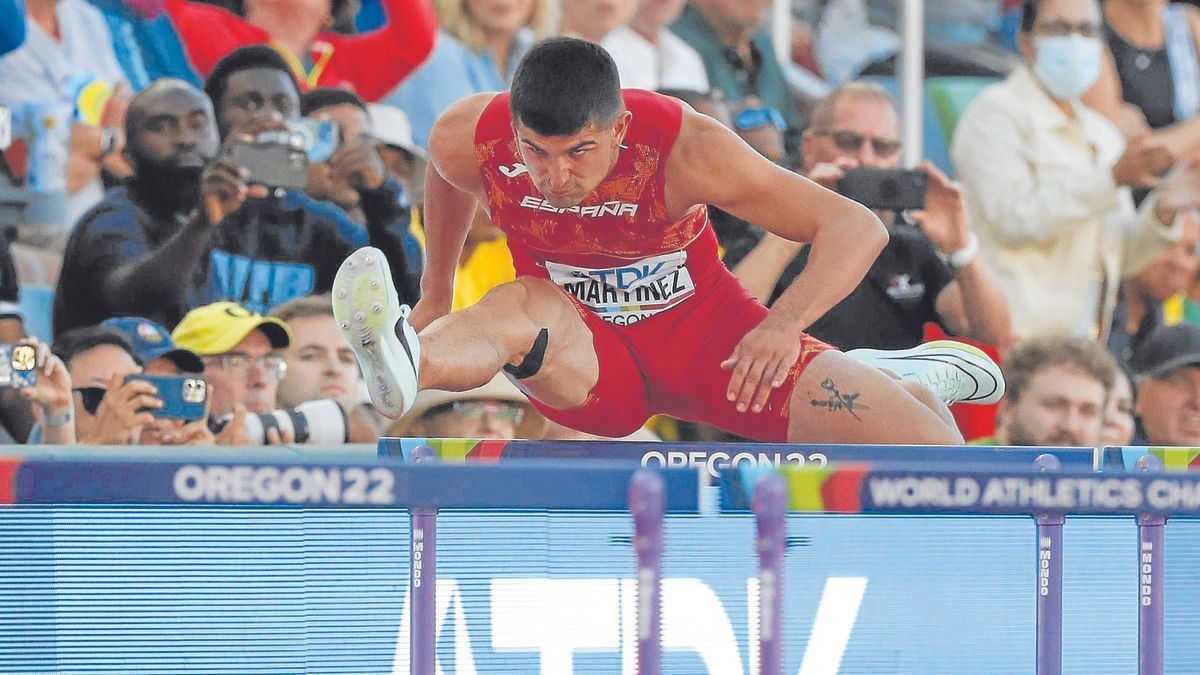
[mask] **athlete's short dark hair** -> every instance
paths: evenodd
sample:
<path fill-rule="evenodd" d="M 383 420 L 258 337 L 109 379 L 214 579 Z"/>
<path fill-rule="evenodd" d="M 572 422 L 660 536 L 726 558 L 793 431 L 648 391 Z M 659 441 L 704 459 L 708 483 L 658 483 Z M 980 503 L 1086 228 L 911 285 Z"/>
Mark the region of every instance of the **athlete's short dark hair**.
<path fill-rule="evenodd" d="M 524 56 L 516 70 L 511 88 L 510 107 L 513 119 L 543 136 L 564 136 L 576 133 L 591 123 L 607 126 L 613 124 L 624 108 L 619 78 L 615 63 L 605 49 L 594 43 L 573 38 L 558 37 L 548 39 L 536 45 Z"/>
<path fill-rule="evenodd" d="M 246 70 L 257 69 L 275 69 L 286 73 L 299 94 L 301 88 L 292 69 L 280 53 L 273 48 L 265 45 L 250 45 L 236 49 L 218 61 L 204 82 L 204 91 L 209 97 L 215 109 L 221 109 L 221 100 L 227 87 L 228 81 L 233 74 Z"/>

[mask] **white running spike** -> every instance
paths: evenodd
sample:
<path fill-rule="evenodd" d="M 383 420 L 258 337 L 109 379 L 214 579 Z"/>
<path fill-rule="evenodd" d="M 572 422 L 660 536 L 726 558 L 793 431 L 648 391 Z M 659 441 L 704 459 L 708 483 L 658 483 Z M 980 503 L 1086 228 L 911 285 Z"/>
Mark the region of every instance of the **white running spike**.
<path fill-rule="evenodd" d="M 386 257 L 376 249 L 364 247 L 343 262 L 335 280 L 335 288 L 346 288 L 345 297 L 336 296 L 333 301 L 334 316 L 346 331 L 348 340 L 355 353 L 373 402 L 381 413 L 393 419 L 400 417 L 411 407 L 418 388 L 417 370 L 420 362 L 420 345 L 416 332 L 406 321 L 410 308 L 399 304 Z"/>
<path fill-rule="evenodd" d="M 1000 400 L 1006 390 L 1001 368 L 982 350 L 967 344 L 951 340 L 937 340 L 904 350 L 859 349 L 850 351 L 847 355 L 881 370 L 892 372 L 899 380 L 916 382 L 929 388 L 948 405 L 955 403 L 991 404 Z"/>

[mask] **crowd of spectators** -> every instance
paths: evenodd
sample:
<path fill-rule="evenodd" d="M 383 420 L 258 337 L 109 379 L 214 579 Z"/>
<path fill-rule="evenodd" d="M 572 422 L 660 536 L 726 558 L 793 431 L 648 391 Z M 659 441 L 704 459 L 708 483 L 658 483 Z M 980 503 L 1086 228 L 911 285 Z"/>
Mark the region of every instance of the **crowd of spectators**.
<path fill-rule="evenodd" d="M 402 303 L 416 303 L 423 268 L 425 143 L 437 115 L 463 96 L 506 88 L 522 55 L 542 37 L 561 33 L 597 42 L 610 50 L 626 87 L 659 90 L 720 121 L 768 159 L 835 191 L 854 169 L 901 170 L 901 118 L 893 96 L 895 4 L 870 0 L 793 0 L 792 59 L 782 61 L 767 24 L 772 2 L 748 0 L 0 0 L 0 105 L 11 117 L 13 143 L 0 158 L 0 344 L 28 346 L 36 355 L 37 384 L 0 390 L 0 442 L 175 445 L 291 443 L 310 437 L 369 443 L 382 434 L 516 438 L 571 437 L 571 430 L 551 428 L 504 376 L 468 393 L 422 392 L 410 414 L 393 424 L 372 410 L 351 351 L 333 319 L 329 295 L 335 270 L 352 250 L 370 244 L 386 252 Z M 943 333 L 992 349 L 1004 364 L 1009 393 L 976 441 L 1036 445 L 1200 444 L 1200 9 L 1164 0 L 965 0 L 927 3 L 927 75 L 990 77 L 953 123 L 947 161 L 918 163 L 925 187 L 924 208 L 877 211 L 891 239 L 861 284 L 809 331 L 839 348 L 906 348 Z M 757 299 L 770 304 L 806 266 L 807 249 L 711 208 L 725 262 Z M 459 261 L 453 308 L 460 310 L 515 276 L 503 233 L 479 210 Z M 53 287 L 51 332 L 33 337 L 20 285 Z M 202 414 L 163 416 L 180 395 L 157 388 L 199 381 L 205 385 Z M 720 438 L 713 431 L 659 419 L 650 426 L 664 438 Z"/>

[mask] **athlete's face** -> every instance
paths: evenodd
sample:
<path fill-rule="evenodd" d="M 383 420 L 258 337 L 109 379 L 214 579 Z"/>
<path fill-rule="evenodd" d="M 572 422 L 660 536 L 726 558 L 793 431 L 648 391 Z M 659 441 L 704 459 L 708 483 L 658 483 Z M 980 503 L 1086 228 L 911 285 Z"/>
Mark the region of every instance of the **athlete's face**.
<path fill-rule="evenodd" d="M 522 161 L 535 185 L 546 201 L 559 209 L 578 205 L 605 179 L 615 164 L 632 115 L 625 110 L 612 126 L 605 128 L 593 122 L 575 134 L 563 136 L 545 136 L 538 134 L 519 122 L 514 122 L 514 128 Z"/>

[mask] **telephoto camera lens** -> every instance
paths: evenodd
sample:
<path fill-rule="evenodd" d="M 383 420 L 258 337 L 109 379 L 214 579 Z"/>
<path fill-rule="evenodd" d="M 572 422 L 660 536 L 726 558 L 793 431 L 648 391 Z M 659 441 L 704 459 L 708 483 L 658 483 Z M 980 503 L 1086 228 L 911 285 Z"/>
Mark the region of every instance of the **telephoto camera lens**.
<path fill-rule="evenodd" d="M 334 400 L 323 399 L 305 402 L 292 409 L 280 409 L 265 413 L 249 413 L 245 419 L 245 432 L 251 443 L 263 445 L 267 444 L 267 431 L 272 428 L 278 429 L 281 438 L 290 433 L 297 444 L 328 445 L 340 445 L 348 442 L 348 421 L 346 413 L 341 404 Z M 220 434 L 233 415 L 226 415 L 219 420 L 212 430 Z"/>

